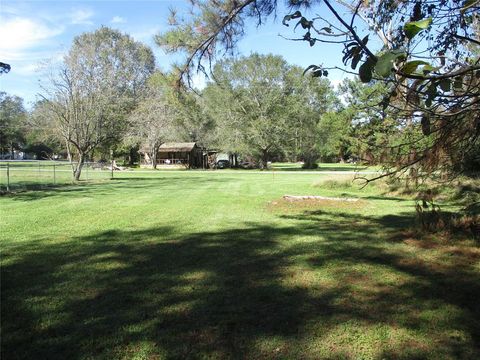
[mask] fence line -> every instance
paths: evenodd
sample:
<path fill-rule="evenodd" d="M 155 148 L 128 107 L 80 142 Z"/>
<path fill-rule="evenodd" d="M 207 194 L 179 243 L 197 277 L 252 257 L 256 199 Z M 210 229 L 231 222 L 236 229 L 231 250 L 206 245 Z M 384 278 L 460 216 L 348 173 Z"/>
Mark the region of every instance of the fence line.
<path fill-rule="evenodd" d="M 70 162 L 64 161 L 40 160 L 0 160 L 0 192 L 8 192 L 13 190 L 32 189 L 66 184 L 70 184 L 74 182 L 73 171 Z M 111 164 L 91 162 L 86 162 L 83 166 L 81 179 L 86 180 L 109 179 L 113 179 L 113 172 Z"/>

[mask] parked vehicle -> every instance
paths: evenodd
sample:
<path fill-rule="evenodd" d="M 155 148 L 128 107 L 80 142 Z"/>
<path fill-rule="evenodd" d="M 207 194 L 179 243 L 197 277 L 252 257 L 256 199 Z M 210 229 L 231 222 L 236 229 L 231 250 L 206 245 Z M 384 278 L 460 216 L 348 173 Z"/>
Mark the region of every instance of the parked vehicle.
<path fill-rule="evenodd" d="M 231 166 L 230 162 L 227 160 L 218 160 L 216 164 L 217 169 L 221 169 L 228 168 Z"/>

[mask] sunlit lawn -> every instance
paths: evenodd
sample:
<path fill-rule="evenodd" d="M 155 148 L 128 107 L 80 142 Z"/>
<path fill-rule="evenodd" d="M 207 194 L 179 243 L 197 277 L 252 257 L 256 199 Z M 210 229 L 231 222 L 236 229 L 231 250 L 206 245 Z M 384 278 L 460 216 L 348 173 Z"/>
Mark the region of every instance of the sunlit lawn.
<path fill-rule="evenodd" d="M 480 357 L 480 251 L 471 240 L 446 241 L 442 236 L 419 239 L 408 229 L 414 222 L 413 201 L 399 197 L 385 196 L 372 187 L 361 190 L 347 186 L 344 175 L 219 172 L 197 172 L 117 173 L 116 180 L 22 192 L 0 197 L 1 225 L 1 359 L 165 359 L 177 358 L 322 359 L 474 359 Z M 361 197 L 357 203 L 329 202 L 290 203 L 280 200 L 283 194 Z"/>

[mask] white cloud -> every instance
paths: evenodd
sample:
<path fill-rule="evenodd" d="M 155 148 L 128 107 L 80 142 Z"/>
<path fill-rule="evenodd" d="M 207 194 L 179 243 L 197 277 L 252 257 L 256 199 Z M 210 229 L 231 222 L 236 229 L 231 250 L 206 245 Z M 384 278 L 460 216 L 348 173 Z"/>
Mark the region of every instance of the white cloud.
<path fill-rule="evenodd" d="M 127 21 L 122 17 L 118 16 L 114 16 L 110 21 L 110 23 L 114 23 L 112 24 L 118 23 L 116 24 L 120 23 L 124 23 Z"/>
<path fill-rule="evenodd" d="M 93 17 L 94 13 L 92 10 L 88 9 L 77 9 L 72 12 L 70 16 L 71 22 L 71 24 L 86 25 L 92 25 L 93 23 L 94 22 L 90 19 Z"/>
<path fill-rule="evenodd" d="M 16 17 L 11 19 L 0 19 L 0 33 L 4 35 L 0 44 L 0 53 L 4 56 L 5 53 L 14 53 L 18 51 L 37 46 L 42 41 L 58 35 L 64 31 L 63 27 L 51 26 L 41 22 L 27 18 Z"/>

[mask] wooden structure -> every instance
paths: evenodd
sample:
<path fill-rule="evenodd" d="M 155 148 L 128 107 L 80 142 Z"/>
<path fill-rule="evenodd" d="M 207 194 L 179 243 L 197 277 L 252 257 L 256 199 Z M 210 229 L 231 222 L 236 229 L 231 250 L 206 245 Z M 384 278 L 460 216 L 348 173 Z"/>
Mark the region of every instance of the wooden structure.
<path fill-rule="evenodd" d="M 204 166 L 203 149 L 198 146 L 195 142 L 181 143 L 171 142 L 173 143 L 165 143 L 160 146 L 157 157 L 157 162 L 159 165 L 172 166 L 184 166 L 190 168 L 200 168 Z"/>

